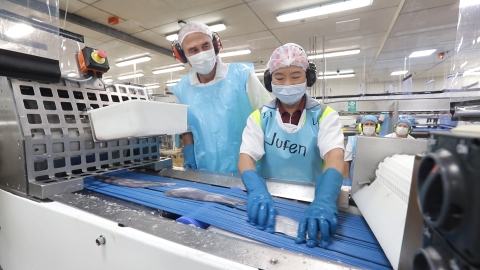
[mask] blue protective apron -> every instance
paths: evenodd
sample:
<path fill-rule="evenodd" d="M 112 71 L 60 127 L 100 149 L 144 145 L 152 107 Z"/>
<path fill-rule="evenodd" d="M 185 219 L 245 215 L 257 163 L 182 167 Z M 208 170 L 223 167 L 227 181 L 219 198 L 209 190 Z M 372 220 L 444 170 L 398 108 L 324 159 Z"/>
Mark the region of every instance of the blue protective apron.
<path fill-rule="evenodd" d="M 379 136 L 385 137 L 384 136 L 390 133 L 388 131 L 389 121 L 389 114 L 385 114 L 385 118 L 382 124 L 381 125 L 380 131 L 379 132 Z"/>
<path fill-rule="evenodd" d="M 227 76 L 215 84 L 201 87 L 190 85 L 190 80 L 188 75 L 184 77 L 178 84 L 170 88 L 182 104 L 189 105 L 187 112 L 187 121 L 194 138 L 194 146 L 197 169 L 215 172 L 230 173 L 238 173 L 237 167 L 243 130 L 244 130 L 248 116 L 253 111 L 246 90 L 246 86 L 249 74 L 253 68 L 245 64 L 235 63 L 229 65 Z"/>
<path fill-rule="evenodd" d="M 319 149 L 317 145 L 318 139 L 318 133 L 320 126 L 320 119 L 322 116 L 322 112 L 327 111 L 334 112 L 330 107 L 324 111 L 319 103 L 307 96 L 307 102 L 305 110 L 306 116 L 304 123 L 299 123 L 302 127 L 294 133 L 287 133 L 278 123 L 276 117 L 277 106 L 276 105 L 276 99 L 268 103 L 262 108 L 261 112 L 257 110 L 255 113 L 259 114 L 260 124 L 264 133 L 264 144 L 265 154 L 260 161 L 260 176 L 267 178 L 285 179 L 297 181 L 312 182 L 322 173 L 322 160 Z"/>
<path fill-rule="evenodd" d="M 358 136 L 348 136 L 348 144 L 349 142 L 352 146 L 352 159 L 350 167 L 350 176 L 349 174 L 350 180 L 354 181 L 353 180 L 353 171 L 355 159 L 356 153 L 356 148 L 357 140 Z"/>

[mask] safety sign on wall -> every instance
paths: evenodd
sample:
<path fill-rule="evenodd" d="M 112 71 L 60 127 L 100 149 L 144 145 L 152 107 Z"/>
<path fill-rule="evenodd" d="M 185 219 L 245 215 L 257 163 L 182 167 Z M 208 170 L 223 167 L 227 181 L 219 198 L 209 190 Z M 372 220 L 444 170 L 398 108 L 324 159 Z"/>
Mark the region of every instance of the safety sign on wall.
<path fill-rule="evenodd" d="M 348 111 L 356 111 L 356 101 L 349 101 L 348 104 Z"/>

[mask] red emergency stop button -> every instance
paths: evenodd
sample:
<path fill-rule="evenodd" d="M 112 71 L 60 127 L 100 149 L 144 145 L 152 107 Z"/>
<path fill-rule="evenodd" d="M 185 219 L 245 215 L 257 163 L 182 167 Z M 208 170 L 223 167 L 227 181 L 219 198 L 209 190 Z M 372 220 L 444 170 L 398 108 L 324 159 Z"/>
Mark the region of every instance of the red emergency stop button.
<path fill-rule="evenodd" d="M 107 58 L 107 56 L 106 52 L 102 50 L 98 50 L 98 52 L 97 52 L 99 57 L 103 58 Z"/>

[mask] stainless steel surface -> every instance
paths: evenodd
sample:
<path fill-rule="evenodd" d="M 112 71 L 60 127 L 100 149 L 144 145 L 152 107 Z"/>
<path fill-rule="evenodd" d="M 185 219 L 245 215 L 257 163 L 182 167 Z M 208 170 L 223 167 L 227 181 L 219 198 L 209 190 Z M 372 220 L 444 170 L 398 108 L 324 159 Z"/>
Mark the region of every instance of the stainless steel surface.
<path fill-rule="evenodd" d="M 356 153 L 353 173 L 352 186 L 352 194 L 356 193 L 357 191 L 362 185 L 369 184 L 375 180 L 375 171 L 377 170 L 378 166 L 385 158 L 398 154 L 416 155 L 427 151 L 427 140 L 421 140 L 403 139 L 391 138 L 375 137 L 359 136 L 357 142 Z"/>
<path fill-rule="evenodd" d="M 407 213 L 401 249 L 399 265 L 400 270 L 412 269 L 413 263 L 413 258 L 416 252 L 422 245 L 422 240 L 423 218 L 419 208 L 417 196 L 417 177 L 418 167 L 420 163 L 422 156 L 418 154 L 415 158 L 412 180 L 410 188 L 410 193 L 408 203 Z"/>
<path fill-rule="evenodd" d="M 206 172 L 204 171 L 187 169 L 175 167 L 159 171 L 157 175 L 161 176 L 196 182 L 225 187 L 238 187 L 245 190 L 245 188 L 240 177 L 236 175 Z M 299 182 L 276 179 L 266 179 L 268 189 L 273 196 L 309 202 L 313 201 L 314 195 L 314 183 Z"/>
<path fill-rule="evenodd" d="M 480 105 L 473 105 L 471 106 L 456 106 L 454 110 L 454 113 L 452 119 L 454 120 L 458 120 L 463 121 L 461 120 L 472 121 L 479 121 L 480 119 Z"/>
<path fill-rule="evenodd" d="M 103 142 L 95 142 L 89 119 L 86 110 L 108 106 L 115 103 L 136 99 L 148 100 L 145 88 L 137 86 L 116 84 L 106 89 L 98 79 L 83 83 L 63 81 L 58 84 L 43 84 L 38 82 L 1 78 L 1 90 L 0 94 L 2 98 L 0 120 L 1 126 L 0 145 L 1 149 L 0 160 L 0 185 L 6 189 L 11 189 L 43 199 L 58 193 L 75 191 L 83 189 L 83 177 L 94 174 L 100 174 L 110 171 L 153 164 L 154 170 L 171 166 L 171 160 L 160 158 L 158 137 L 134 138 Z"/>
<path fill-rule="evenodd" d="M 327 261 L 269 246 L 235 238 L 193 227 L 177 223 L 171 220 L 165 219 L 156 214 L 154 210 L 140 210 L 128 207 L 118 200 L 111 200 L 99 199 L 103 196 L 97 196 L 93 193 L 86 195 L 67 193 L 51 197 L 52 200 L 71 206 L 115 222 L 122 227 L 130 227 L 149 234 L 220 257 L 257 268 L 262 269 L 276 269 L 280 270 L 287 269 L 354 269 L 339 263 Z M 276 264 L 271 263 L 272 258 L 277 260 Z"/>
<path fill-rule="evenodd" d="M 20 128 L 19 121 L 15 108 L 15 104 L 12 94 L 12 89 L 8 79 L 4 77 L 0 77 L 0 188 L 26 194 L 28 191 L 27 181 L 25 181 L 26 175 L 24 147 L 23 135 Z"/>

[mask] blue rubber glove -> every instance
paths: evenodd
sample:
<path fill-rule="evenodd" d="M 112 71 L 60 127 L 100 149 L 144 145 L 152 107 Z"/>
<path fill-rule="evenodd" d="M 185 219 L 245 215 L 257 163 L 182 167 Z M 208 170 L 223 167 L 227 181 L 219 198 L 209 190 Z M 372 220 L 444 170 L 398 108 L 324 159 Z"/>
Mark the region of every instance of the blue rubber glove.
<path fill-rule="evenodd" d="M 313 247 L 317 246 L 318 233 L 320 232 L 321 236 L 320 246 L 325 247 L 331 242 L 331 237 L 335 234 L 337 227 L 337 209 L 336 202 L 339 195 L 343 180 L 342 174 L 333 168 L 329 168 L 321 175 L 317 177 L 315 189 L 315 198 L 305 212 L 304 215 L 299 224 L 298 231 L 298 235 L 296 241 L 297 244 L 305 243 L 309 247 Z M 306 240 L 306 235 L 308 235 L 308 240 Z"/>
<path fill-rule="evenodd" d="M 184 159 L 184 168 L 198 169 L 197 168 L 194 150 L 194 144 L 188 144 L 190 145 L 185 145 L 183 149 Z"/>
<path fill-rule="evenodd" d="M 343 186 L 352 186 L 352 182 L 350 178 L 344 178 L 343 181 Z"/>
<path fill-rule="evenodd" d="M 257 227 L 257 229 L 263 230 L 266 228 L 267 232 L 272 233 L 275 231 L 275 220 L 276 212 L 273 199 L 268 190 L 264 179 L 258 175 L 257 171 L 251 170 L 247 170 L 242 173 L 242 180 L 248 192 L 247 207 L 248 223 Z"/>

